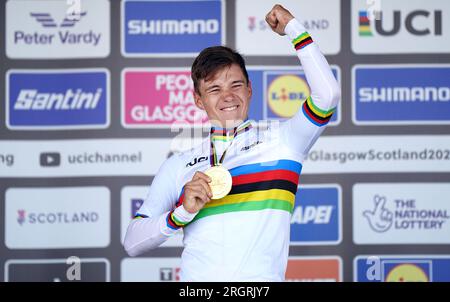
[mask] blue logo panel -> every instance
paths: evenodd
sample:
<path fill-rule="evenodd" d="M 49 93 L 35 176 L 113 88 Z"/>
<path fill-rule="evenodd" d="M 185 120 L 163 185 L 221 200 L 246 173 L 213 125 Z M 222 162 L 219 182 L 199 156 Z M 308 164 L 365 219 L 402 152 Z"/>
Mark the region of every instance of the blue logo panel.
<path fill-rule="evenodd" d="M 125 1 L 124 6 L 123 35 L 125 44 L 123 48 L 125 54 L 135 55 L 197 53 L 207 47 L 223 44 L 222 37 L 222 5 L 221 1 L 197 1 Z"/>
<path fill-rule="evenodd" d="M 30 72 L 20 71 L 12 71 L 8 73 L 8 126 L 12 128 L 19 128 L 23 127 L 28 129 L 53 128 L 104 128 L 108 123 L 109 89 L 108 85 L 109 81 L 107 71 L 82 71 L 46 72 L 34 71 Z"/>
<path fill-rule="evenodd" d="M 446 256 L 439 257 L 430 255 L 430 256 L 380 256 L 362 257 L 358 257 L 355 263 L 355 281 L 362 282 L 450 282 L 450 257 Z"/>
<path fill-rule="evenodd" d="M 372 123 L 385 124 L 402 123 L 406 124 L 423 123 L 436 123 L 444 121 L 450 121 L 450 67 L 395 67 L 357 66 L 354 70 L 354 89 L 353 93 L 354 111 L 354 123 Z"/>
<path fill-rule="evenodd" d="M 291 220 L 291 244 L 295 245 L 322 244 L 339 244 L 341 237 L 340 225 L 341 221 L 340 213 L 341 211 L 340 194 L 337 187 L 318 187 L 310 188 L 306 187 L 298 190 L 296 197 L 294 209 Z"/>

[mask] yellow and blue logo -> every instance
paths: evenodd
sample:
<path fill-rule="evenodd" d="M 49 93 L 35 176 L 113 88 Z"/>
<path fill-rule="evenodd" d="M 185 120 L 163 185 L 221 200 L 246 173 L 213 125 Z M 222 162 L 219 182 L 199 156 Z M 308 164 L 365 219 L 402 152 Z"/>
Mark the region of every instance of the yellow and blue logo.
<path fill-rule="evenodd" d="M 385 281 L 388 282 L 429 282 L 429 273 L 426 272 L 426 267 L 422 267 L 424 266 L 412 263 L 401 263 L 403 264 L 398 264 L 391 268 L 386 277 Z"/>
<path fill-rule="evenodd" d="M 279 75 L 272 78 L 268 86 L 267 93 L 267 100 L 268 108 L 271 112 L 267 114 L 269 118 L 290 118 L 299 110 L 305 99 L 309 96 L 310 92 L 308 84 L 301 76 L 290 74 L 285 75 Z"/>

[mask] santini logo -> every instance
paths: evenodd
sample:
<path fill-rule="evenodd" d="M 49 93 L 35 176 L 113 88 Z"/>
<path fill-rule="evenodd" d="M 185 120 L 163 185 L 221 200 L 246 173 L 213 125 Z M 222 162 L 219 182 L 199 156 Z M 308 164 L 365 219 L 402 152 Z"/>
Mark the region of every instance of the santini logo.
<path fill-rule="evenodd" d="M 85 109 L 96 109 L 103 92 L 102 88 L 98 88 L 95 92 L 88 92 L 81 89 L 71 90 L 73 89 L 68 89 L 63 93 L 56 93 L 40 92 L 35 89 L 21 89 L 14 105 L 14 110 L 62 110 Z"/>

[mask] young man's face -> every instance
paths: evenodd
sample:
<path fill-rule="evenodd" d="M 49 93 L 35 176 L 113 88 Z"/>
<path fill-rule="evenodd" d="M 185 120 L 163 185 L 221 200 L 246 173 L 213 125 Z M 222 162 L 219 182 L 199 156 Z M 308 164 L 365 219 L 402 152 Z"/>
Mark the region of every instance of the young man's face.
<path fill-rule="evenodd" d="M 200 80 L 199 87 L 200 95 L 195 92 L 195 104 L 201 109 L 205 110 L 211 123 L 215 125 L 228 128 L 237 126 L 241 122 L 247 118 L 248 110 L 252 93 L 251 82 L 247 83 L 244 75 L 238 64 L 232 64 L 217 71 L 214 77 L 206 81 L 204 79 Z"/>

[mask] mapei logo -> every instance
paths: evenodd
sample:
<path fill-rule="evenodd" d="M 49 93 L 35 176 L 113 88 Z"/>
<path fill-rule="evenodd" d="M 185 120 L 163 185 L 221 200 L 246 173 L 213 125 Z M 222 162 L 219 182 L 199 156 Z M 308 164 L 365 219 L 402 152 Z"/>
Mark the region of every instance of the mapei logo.
<path fill-rule="evenodd" d="M 354 261 L 354 280 L 360 282 L 446 282 L 450 281 L 450 255 L 376 255 L 374 256 L 357 256 Z"/>
<path fill-rule="evenodd" d="M 152 0 L 142 1 L 129 0 L 122 2 L 122 52 L 124 56 L 195 56 L 204 48 L 213 45 L 220 45 L 224 43 L 225 17 L 224 1 L 218 0 L 212 0 L 200 1 L 196 0 L 182 1 L 156 1 Z"/>
<path fill-rule="evenodd" d="M 341 188 L 336 185 L 305 185 L 300 187 L 296 195 L 296 199 L 291 219 L 291 245 L 332 245 L 341 243 L 342 237 L 342 219 L 341 196 Z"/>
<path fill-rule="evenodd" d="M 102 69 L 76 69 L 72 70 L 11 70 L 7 72 L 6 97 L 7 101 L 6 120 L 8 128 L 33 130 L 44 129 L 82 129 L 105 128 L 109 126 L 109 71 Z"/>
<path fill-rule="evenodd" d="M 101 57 L 106 57 L 110 52 L 110 3 L 106 0 L 80 0 L 66 1 L 36 0 L 34 1 L 7 1 L 6 6 L 6 53 L 8 57 L 17 59 L 49 59 Z"/>

